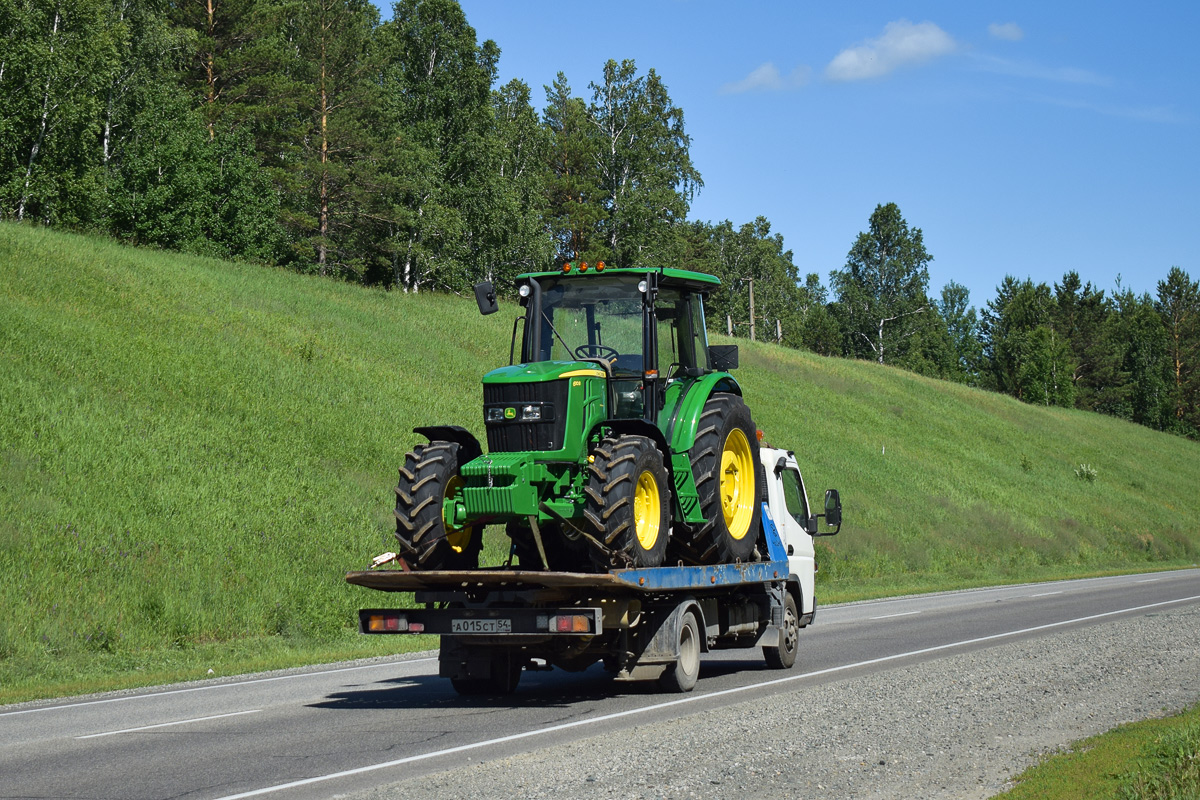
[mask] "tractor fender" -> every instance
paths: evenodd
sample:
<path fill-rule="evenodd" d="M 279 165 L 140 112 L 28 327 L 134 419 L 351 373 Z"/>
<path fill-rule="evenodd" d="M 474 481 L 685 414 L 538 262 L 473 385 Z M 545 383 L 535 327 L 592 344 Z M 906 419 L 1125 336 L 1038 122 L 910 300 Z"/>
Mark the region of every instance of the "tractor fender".
<path fill-rule="evenodd" d="M 413 432 L 426 437 L 430 441 L 447 441 L 459 445 L 459 455 L 458 460 L 460 465 L 465 464 L 482 455 L 483 451 L 481 445 L 474 435 L 463 427 L 450 425 L 448 426 L 425 426 L 413 428 Z"/>
<path fill-rule="evenodd" d="M 730 393 L 741 396 L 742 392 L 738 383 L 729 373 L 717 372 L 706 375 L 691 385 L 679 402 L 670 420 L 667 428 L 672 452 L 677 453 L 689 452 L 694 444 L 700 418 L 705 405 L 712 394 L 720 392 Z"/>
<path fill-rule="evenodd" d="M 650 439 L 662 454 L 663 462 L 673 486 L 675 485 L 675 472 L 667 439 L 659 428 L 642 419 L 632 418 L 607 419 L 597 424 L 592 431 L 593 436 L 603 428 L 607 428 L 613 434 L 620 435 L 624 434 L 641 436 Z"/>
<path fill-rule="evenodd" d="M 670 453 L 667 439 L 657 426 L 651 424 L 643 419 L 633 418 L 606 419 L 593 427 L 591 435 L 596 436 L 600 430 L 606 428 L 614 435 L 636 435 L 650 439 L 661 452 L 666 466 L 670 471 Z"/>

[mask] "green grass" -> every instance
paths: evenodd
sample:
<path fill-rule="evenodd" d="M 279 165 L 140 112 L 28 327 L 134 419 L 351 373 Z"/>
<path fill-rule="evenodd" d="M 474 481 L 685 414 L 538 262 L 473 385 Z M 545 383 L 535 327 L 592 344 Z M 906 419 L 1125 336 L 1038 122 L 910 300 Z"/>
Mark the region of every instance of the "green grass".
<path fill-rule="evenodd" d="M 429 641 L 356 636 L 354 609 L 381 601 L 376 593 L 343 584 L 342 574 L 392 546 L 392 488 L 417 424 L 458 423 L 482 436 L 480 375 L 506 362 L 515 306 L 482 318 L 469 297 L 388 293 L 262 267 L 136 249 L 48 230 L 1 224 L 0 240 L 0 702 L 193 677 L 380 653 Z M 841 489 L 847 519 L 840 536 L 819 540 L 821 600 L 1192 564 L 1200 550 L 1200 451 L 1194 443 L 1093 414 L 1025 406 L 1012 399 L 922 378 L 902 371 L 743 342 L 740 380 L 757 421 L 773 444 L 796 449 L 815 503 L 830 485 Z M 493 561 L 504 545 L 502 532 L 488 531 Z M 1095 470 L 1094 482 L 1075 476 L 1081 463 Z"/>
<path fill-rule="evenodd" d="M 1006 800 L 1193 800 L 1200 797 L 1200 705 L 1165 719 L 1150 720 L 1126 725 L 1076 744 L 1066 751 L 1052 755 L 1019 776 L 1013 789 L 996 797 Z"/>

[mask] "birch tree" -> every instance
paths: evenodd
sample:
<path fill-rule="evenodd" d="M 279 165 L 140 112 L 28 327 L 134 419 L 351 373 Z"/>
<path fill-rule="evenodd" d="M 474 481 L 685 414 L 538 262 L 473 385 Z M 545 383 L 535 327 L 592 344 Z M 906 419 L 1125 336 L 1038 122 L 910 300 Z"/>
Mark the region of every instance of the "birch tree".
<path fill-rule="evenodd" d="M 932 306 L 926 294 L 929 280 L 927 266 L 932 259 L 925 249 L 921 228 L 909 228 L 896 203 L 877 206 L 870 218 L 868 231 L 860 233 L 848 254 L 844 269 L 831 271 L 831 284 L 837 298 L 846 354 L 857 358 L 869 358 L 881 364 L 900 363 L 911 338 L 919 329 L 912 317 L 928 312 Z"/>

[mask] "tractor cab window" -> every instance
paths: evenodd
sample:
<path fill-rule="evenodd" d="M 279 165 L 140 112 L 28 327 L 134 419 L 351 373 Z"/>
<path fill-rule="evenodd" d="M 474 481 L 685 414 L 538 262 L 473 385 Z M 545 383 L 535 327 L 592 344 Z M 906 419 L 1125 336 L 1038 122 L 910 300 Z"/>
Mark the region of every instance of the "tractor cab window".
<path fill-rule="evenodd" d="M 707 340 L 703 322 L 702 296 L 692 292 L 673 288 L 659 289 L 656 305 L 656 314 L 658 322 L 658 370 L 663 377 L 669 377 L 679 369 L 705 368 L 708 363 Z"/>
<path fill-rule="evenodd" d="M 642 374 L 642 301 L 635 276 L 597 277 L 593 278 L 543 282 L 537 353 L 531 353 L 534 361 L 558 360 L 567 361 L 589 358 L 602 358 L 611 363 L 614 371 Z"/>

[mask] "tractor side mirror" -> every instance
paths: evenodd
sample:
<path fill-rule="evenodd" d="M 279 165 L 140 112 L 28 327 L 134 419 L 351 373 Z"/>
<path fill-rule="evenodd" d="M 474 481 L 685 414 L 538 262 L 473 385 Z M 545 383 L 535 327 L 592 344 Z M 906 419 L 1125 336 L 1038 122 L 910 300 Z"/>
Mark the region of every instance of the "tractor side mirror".
<path fill-rule="evenodd" d="M 488 315 L 494 313 L 498 310 L 498 305 L 493 284 L 489 281 L 484 281 L 474 285 L 474 292 L 479 310 L 482 315 Z"/>
<path fill-rule="evenodd" d="M 738 368 L 738 345 L 710 345 L 709 350 L 709 365 L 711 369 L 718 371 L 729 371 Z"/>

